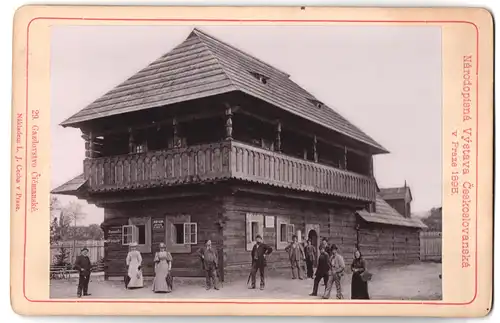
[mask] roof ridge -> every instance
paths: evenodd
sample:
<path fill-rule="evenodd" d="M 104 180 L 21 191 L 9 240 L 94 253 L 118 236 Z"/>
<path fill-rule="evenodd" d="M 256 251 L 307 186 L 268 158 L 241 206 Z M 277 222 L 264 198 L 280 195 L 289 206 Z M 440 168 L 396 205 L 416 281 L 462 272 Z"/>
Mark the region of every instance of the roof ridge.
<path fill-rule="evenodd" d="M 234 46 L 215 37 L 203 31 L 196 27 L 191 33 L 193 33 L 197 35 L 200 34 L 217 42 L 224 45 L 253 60 L 259 63 L 264 65 L 269 68 L 287 77 L 290 77 L 290 74 L 287 73 L 279 69 L 278 69 L 270 64 L 265 62 L 246 52 Z"/>
<path fill-rule="evenodd" d="M 191 37 L 191 35 L 195 35 L 200 42 L 203 46 L 211 55 L 217 62 L 224 74 L 229 80 L 230 82 L 235 88 L 240 89 L 238 85 L 236 84 L 232 78 L 227 72 L 220 60 L 219 58 L 209 47 L 199 36 L 195 31 L 199 31 L 197 28 L 194 28 L 193 30 L 186 39 L 185 41 Z M 200 31 L 201 33 L 205 35 L 204 33 Z"/>

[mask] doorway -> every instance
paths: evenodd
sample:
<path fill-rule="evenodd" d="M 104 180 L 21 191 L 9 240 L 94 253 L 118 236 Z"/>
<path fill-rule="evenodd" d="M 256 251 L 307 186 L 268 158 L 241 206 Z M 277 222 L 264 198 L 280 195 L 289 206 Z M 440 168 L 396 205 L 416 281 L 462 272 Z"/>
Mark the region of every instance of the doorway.
<path fill-rule="evenodd" d="M 308 234 L 308 240 L 312 241 L 311 242 L 311 245 L 318 251 L 319 246 L 318 235 L 316 231 L 317 230 L 311 229 Z M 314 267 L 317 267 L 318 258 L 319 254 L 317 252 L 317 255 L 314 260 Z"/>

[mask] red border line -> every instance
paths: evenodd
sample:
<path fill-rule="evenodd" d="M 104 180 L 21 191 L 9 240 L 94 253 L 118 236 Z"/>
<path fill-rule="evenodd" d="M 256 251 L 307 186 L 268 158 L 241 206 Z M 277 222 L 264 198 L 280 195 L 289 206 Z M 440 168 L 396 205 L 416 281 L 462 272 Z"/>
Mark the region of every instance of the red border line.
<path fill-rule="evenodd" d="M 479 167 L 477 167 L 478 155 L 478 138 L 479 134 L 478 130 L 479 104 L 479 81 L 478 77 L 479 61 L 479 28 L 473 21 L 449 20 L 444 21 L 440 20 L 281 20 L 259 19 L 244 20 L 240 19 L 172 19 L 152 18 L 148 19 L 132 18 L 89 18 L 67 17 L 35 17 L 28 23 L 27 30 L 26 55 L 26 134 L 25 144 L 26 146 L 25 175 L 25 215 L 24 238 L 23 277 L 23 294 L 25 299 L 30 302 L 39 303 L 148 303 L 163 304 L 167 303 L 176 304 L 267 304 L 292 305 L 296 304 L 307 305 L 315 304 L 332 305 L 340 304 L 351 305 L 365 304 L 372 305 L 434 305 L 438 306 L 449 305 L 456 305 L 460 306 L 472 304 L 477 299 L 478 279 L 478 258 L 477 254 L 478 244 L 478 205 L 477 201 L 478 193 L 478 177 Z M 151 22 L 236 22 L 272 22 L 285 23 L 289 22 L 298 23 L 318 22 L 331 23 L 378 23 L 382 24 L 397 23 L 417 23 L 421 24 L 440 23 L 467 24 L 474 26 L 476 33 L 476 199 L 475 242 L 476 246 L 475 261 L 475 290 L 473 298 L 469 301 L 456 303 L 452 302 L 428 301 L 355 301 L 351 302 L 339 301 L 331 302 L 311 301 L 307 302 L 301 301 L 273 301 L 269 302 L 261 301 L 198 301 L 194 300 L 188 301 L 174 301 L 164 300 L 152 301 L 130 300 L 33 300 L 28 298 L 26 294 L 26 264 L 27 242 L 27 222 L 28 188 L 27 184 L 28 148 L 28 95 L 29 63 L 29 36 L 31 24 L 37 20 L 66 20 L 107 21 L 125 21 L 136 22 L 140 21 Z"/>

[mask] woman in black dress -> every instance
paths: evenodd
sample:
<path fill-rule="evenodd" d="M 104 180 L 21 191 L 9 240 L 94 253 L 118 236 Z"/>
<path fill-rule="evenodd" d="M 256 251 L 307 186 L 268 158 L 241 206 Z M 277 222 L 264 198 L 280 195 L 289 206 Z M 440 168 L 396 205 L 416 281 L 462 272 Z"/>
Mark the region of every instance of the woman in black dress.
<path fill-rule="evenodd" d="M 351 266 L 352 274 L 351 299 L 369 299 L 368 288 L 368 282 L 362 280 L 361 274 L 366 271 L 366 263 L 358 249 L 356 249 L 354 253 L 354 257 L 353 262 Z"/>

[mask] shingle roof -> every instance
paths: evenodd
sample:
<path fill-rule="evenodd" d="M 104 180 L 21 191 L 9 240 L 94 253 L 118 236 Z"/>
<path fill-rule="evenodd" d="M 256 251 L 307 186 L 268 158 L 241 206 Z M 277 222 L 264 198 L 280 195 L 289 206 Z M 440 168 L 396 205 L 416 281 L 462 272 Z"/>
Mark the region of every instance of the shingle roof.
<path fill-rule="evenodd" d="M 414 218 L 405 218 L 400 214 L 393 208 L 379 195 L 377 195 L 376 204 L 376 212 L 369 212 L 366 210 L 362 210 L 357 212 L 360 217 L 364 220 L 368 222 L 374 223 L 391 225 L 398 226 L 411 227 L 423 229 L 427 227 L 421 220 Z"/>
<path fill-rule="evenodd" d="M 62 123 L 63 126 L 75 126 L 81 122 L 113 115 L 153 108 L 234 91 L 241 91 L 278 107 L 282 109 L 371 146 L 379 153 L 387 153 L 386 149 L 335 111 L 325 105 L 319 108 L 314 103 L 317 99 L 290 79 L 289 75 L 256 58 L 241 51 L 195 28 L 187 39 L 168 53 L 157 60 Z M 251 74 L 257 73 L 269 78 L 265 85 Z"/>
<path fill-rule="evenodd" d="M 379 193 L 385 200 L 398 199 L 404 199 L 407 191 L 410 191 L 410 195 L 411 197 L 411 192 L 409 187 L 396 187 L 392 188 L 381 188 Z"/>
<path fill-rule="evenodd" d="M 84 177 L 84 174 L 81 174 L 51 191 L 52 194 L 70 195 L 74 195 L 80 188 L 82 188 L 86 181 Z"/>

